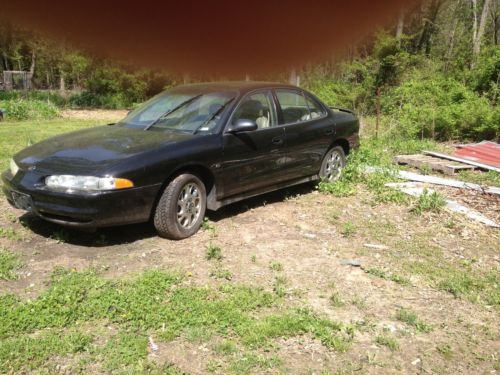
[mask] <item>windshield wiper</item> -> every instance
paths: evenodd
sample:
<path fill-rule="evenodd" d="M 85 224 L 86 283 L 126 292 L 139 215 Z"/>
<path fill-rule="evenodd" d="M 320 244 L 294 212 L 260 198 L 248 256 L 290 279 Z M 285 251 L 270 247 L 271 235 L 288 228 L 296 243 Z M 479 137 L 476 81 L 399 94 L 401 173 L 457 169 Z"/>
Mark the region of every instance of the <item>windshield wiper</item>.
<path fill-rule="evenodd" d="M 209 123 L 227 107 L 234 99 L 235 98 L 232 98 L 227 101 L 205 121 L 199 126 L 194 130 L 193 134 L 195 134 L 201 129 Z"/>
<path fill-rule="evenodd" d="M 166 112 L 157 119 L 152 122 L 144 128 L 145 131 L 149 129 L 161 120 L 165 118 L 179 109 L 192 102 L 202 96 L 202 94 L 201 94 L 188 99 L 172 109 Z"/>

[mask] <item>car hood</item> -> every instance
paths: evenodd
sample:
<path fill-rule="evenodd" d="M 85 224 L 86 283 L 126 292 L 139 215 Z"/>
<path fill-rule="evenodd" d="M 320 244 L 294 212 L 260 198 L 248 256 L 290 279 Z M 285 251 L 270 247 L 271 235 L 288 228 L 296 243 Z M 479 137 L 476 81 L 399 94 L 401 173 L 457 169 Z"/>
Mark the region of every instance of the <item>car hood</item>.
<path fill-rule="evenodd" d="M 40 171 L 63 174 L 97 174 L 110 166 L 135 155 L 169 144 L 191 139 L 193 135 L 184 133 L 170 132 L 153 132 L 135 128 L 129 128 L 116 126 L 100 126 L 69 133 L 48 139 L 33 145 L 16 154 L 15 160 L 21 169 L 35 169 Z"/>

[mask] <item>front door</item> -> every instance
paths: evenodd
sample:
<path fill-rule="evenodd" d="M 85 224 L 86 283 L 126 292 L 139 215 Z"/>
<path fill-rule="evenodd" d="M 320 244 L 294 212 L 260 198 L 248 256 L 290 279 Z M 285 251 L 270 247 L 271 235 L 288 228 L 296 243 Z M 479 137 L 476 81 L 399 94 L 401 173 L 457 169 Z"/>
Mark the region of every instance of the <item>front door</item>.
<path fill-rule="evenodd" d="M 256 121 L 258 130 L 235 134 L 227 133 L 223 134 L 223 161 L 221 165 L 222 184 L 223 190 L 219 192 L 218 199 L 225 198 L 271 185 L 278 182 L 283 181 L 284 177 L 282 173 L 286 162 L 285 151 L 286 142 L 284 128 L 277 125 L 276 109 L 272 94 L 269 90 L 248 93 L 239 104 L 229 121 L 231 125 L 242 119 Z"/>

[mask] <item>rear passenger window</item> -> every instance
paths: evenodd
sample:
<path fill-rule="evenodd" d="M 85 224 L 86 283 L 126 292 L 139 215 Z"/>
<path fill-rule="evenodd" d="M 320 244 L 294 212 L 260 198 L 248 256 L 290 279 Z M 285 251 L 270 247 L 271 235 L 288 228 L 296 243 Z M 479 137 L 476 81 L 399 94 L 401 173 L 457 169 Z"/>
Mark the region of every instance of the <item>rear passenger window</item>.
<path fill-rule="evenodd" d="M 326 113 L 322 106 L 315 100 L 314 100 L 310 97 L 306 95 L 306 100 L 310 113 L 310 119 L 313 119 L 324 116 Z"/>
<path fill-rule="evenodd" d="M 285 124 L 300 122 L 310 120 L 310 114 L 308 105 L 304 96 L 299 92 L 287 90 L 276 90 L 276 94 L 281 107 L 284 119 Z"/>

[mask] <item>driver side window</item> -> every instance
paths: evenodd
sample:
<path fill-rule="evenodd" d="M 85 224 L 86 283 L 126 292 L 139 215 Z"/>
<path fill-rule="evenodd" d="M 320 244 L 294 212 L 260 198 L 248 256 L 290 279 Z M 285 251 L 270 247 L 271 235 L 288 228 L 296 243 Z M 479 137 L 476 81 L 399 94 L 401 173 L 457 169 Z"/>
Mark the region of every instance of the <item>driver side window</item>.
<path fill-rule="evenodd" d="M 254 121 L 260 129 L 268 128 L 276 125 L 276 114 L 274 108 L 273 100 L 270 92 L 258 92 L 245 97 L 235 112 L 232 119 L 232 124 L 235 124 L 238 120 L 242 119 Z"/>

